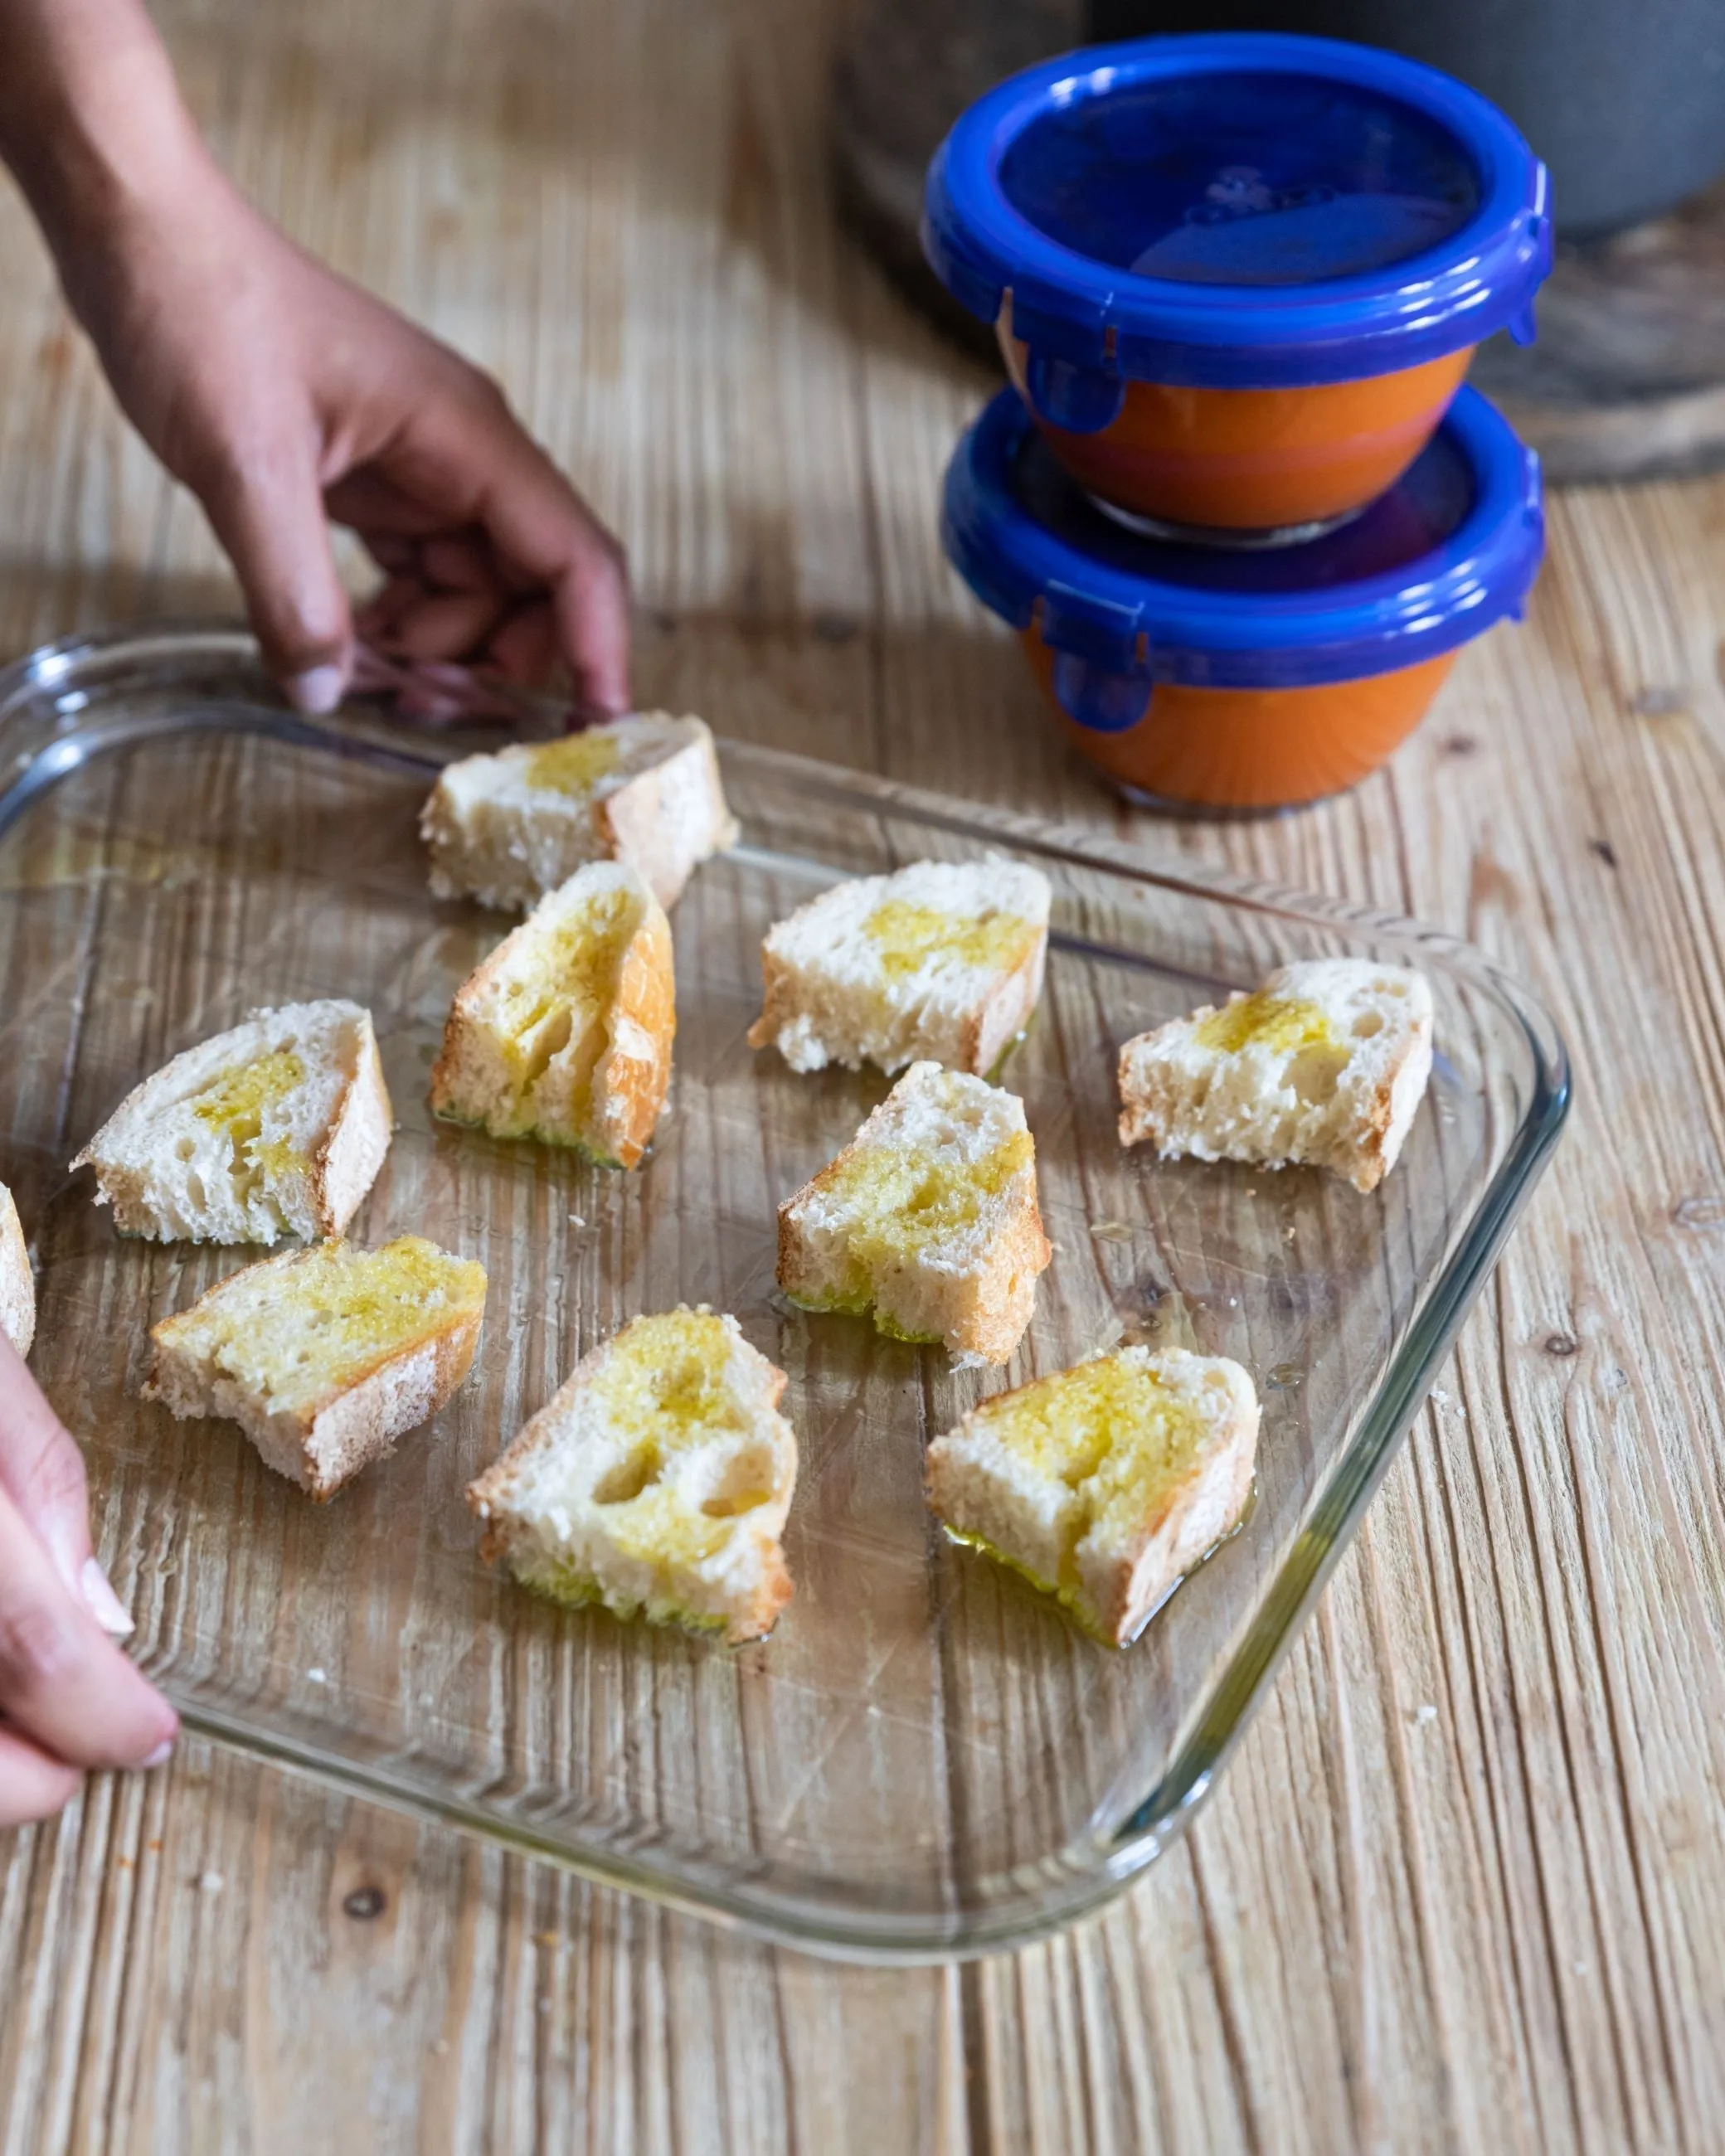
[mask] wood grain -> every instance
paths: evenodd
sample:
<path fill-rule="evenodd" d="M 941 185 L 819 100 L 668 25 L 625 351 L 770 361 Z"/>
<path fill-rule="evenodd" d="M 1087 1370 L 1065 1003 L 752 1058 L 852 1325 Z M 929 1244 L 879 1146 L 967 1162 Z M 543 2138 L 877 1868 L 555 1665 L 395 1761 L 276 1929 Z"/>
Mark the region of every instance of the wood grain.
<path fill-rule="evenodd" d="M 988 382 L 934 341 L 839 234 L 825 198 L 823 94 L 831 12 L 807 0 L 402 0 L 385 9 L 326 0 L 167 0 L 161 14 L 222 154 L 295 231 L 490 365 L 629 543 L 640 597 L 643 697 L 702 708 L 722 730 L 1126 830 L 1153 856 L 1207 860 L 1413 911 L 1472 937 L 1532 980 L 1569 1031 L 1579 1104 L 1563 1150 L 1350 1554 L 1196 1831 L 1104 1919 L 1045 1948 L 964 1970 L 886 1974 L 809 1964 L 477 1850 L 193 1744 L 149 1782 L 95 1782 L 57 1825 L 13 1838 L 0 1878 L 0 2151 L 87 2150 L 1170 2151 L 1389 2148 L 1708 2151 L 1725 2139 L 1722 1655 L 1725 1569 L 1725 702 L 1716 660 L 1725 578 L 1725 483 L 1559 494 L 1531 617 L 1467 655 L 1422 732 L 1358 793 L 1298 819 L 1219 829 L 1128 819 L 1068 760 L 1002 640 L 940 564 L 931 511 L 943 458 Z M 208 536 L 115 418 L 14 201 L 0 208 L 0 644 L 11 650 L 81 623 L 232 603 Z"/>

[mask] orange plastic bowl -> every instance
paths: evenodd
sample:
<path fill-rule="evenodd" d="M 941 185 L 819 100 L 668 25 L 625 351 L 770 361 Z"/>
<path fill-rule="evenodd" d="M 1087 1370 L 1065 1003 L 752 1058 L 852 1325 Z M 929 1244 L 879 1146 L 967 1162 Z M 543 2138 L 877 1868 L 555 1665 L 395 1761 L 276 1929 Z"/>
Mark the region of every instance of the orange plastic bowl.
<path fill-rule="evenodd" d="M 1463 387 L 1431 441 L 1405 474 L 1358 517 L 1301 544 L 1232 549 L 1137 534 L 1103 511 L 1064 468 L 1013 390 L 1004 388 L 960 442 L 947 475 L 941 521 L 947 557 L 983 602 L 1015 629 L 1070 741 L 1116 785 L 1146 804 L 1211 813 L 1261 812 L 1305 803 L 1353 785 L 1381 764 L 1423 719 L 1461 647 L 1502 619 L 1519 615 L 1542 559 L 1543 526 L 1538 463 L 1482 396 Z"/>
<path fill-rule="evenodd" d="M 1472 346 L 1410 368 L 1359 380 L 1283 388 L 1208 388 L 1142 381 L 1127 382 L 1118 418 L 1094 434 L 1065 429 L 1044 419 L 1028 394 L 1026 347 L 1003 326 L 999 336 L 1011 377 L 1064 468 L 1095 497 L 1160 524 L 1196 529 L 1265 531 L 1327 524 L 1358 511 L 1395 484 L 1430 440 L 1466 374 Z"/>
<path fill-rule="evenodd" d="M 1351 680 L 1281 689 L 1211 688 L 1168 682 L 1153 685 L 1142 716 L 1122 732 L 1101 732 L 1076 721 L 1063 710 L 1053 685 L 1055 656 L 1034 624 L 1021 634 L 1029 660 L 1071 742 L 1108 780 L 1142 806 L 1221 813 L 1259 813 L 1305 804 L 1347 789 L 1378 767 L 1420 722 L 1450 671 L 1455 653 Z"/>
<path fill-rule="evenodd" d="M 1156 35 L 1056 57 L 995 85 L 959 116 L 931 166 L 924 193 L 923 247 L 934 272 L 959 305 L 996 329 L 1012 378 L 1066 470 L 1100 502 L 1165 530 L 1291 543 L 1360 511 L 1408 471 L 1441 423 L 1477 346 L 1500 329 L 1526 341 L 1552 245 L 1544 171 L 1511 121 L 1471 88 L 1404 57 L 1351 43 L 1274 33 Z"/>

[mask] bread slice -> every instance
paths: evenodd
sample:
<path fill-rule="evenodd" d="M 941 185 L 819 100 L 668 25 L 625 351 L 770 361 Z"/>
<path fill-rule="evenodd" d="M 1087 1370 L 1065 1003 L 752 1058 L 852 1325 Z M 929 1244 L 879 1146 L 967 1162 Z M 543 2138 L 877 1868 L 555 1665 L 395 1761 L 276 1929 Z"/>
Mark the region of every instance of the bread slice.
<path fill-rule="evenodd" d="M 1228 1359 L 1132 1346 L 984 1401 L 928 1449 L 927 1502 L 954 1538 L 983 1548 L 1058 1597 L 1091 1632 L 1110 1645 L 1130 1642 L 1174 1587 L 1241 1518 L 1251 1486 L 1260 1410 L 1249 1373 Z"/>
<path fill-rule="evenodd" d="M 422 812 L 421 833 L 429 849 L 431 888 L 439 897 L 472 895 L 488 906 L 524 911 L 593 860 L 618 859 L 638 868 L 665 908 L 674 906 L 695 866 L 734 844 L 738 832 L 724 799 L 712 736 L 702 720 L 658 712 L 624 719 L 542 745 L 520 744 L 456 762 L 444 769 Z"/>
<path fill-rule="evenodd" d="M 1427 1084 L 1432 1060 L 1433 1000 L 1429 983 L 1417 971 L 1356 959 L 1327 959 L 1296 963 L 1271 974 L 1258 990 L 1202 1009 L 1127 1042 L 1120 1054 L 1121 1143 L 1153 1142 L 1163 1157 L 1238 1160 L 1267 1167 L 1306 1163 L 1330 1168 L 1364 1193 L 1374 1188 L 1395 1163 Z"/>
<path fill-rule="evenodd" d="M 326 1000 L 258 1011 L 241 1024 L 179 1055 L 132 1091 L 70 1165 L 94 1167 L 99 1184 L 96 1203 L 111 1205 L 120 1232 L 156 1240 L 272 1244 L 284 1233 L 311 1239 L 341 1233 L 372 1185 L 390 1144 L 393 1117 L 370 1014 L 351 1001 Z"/>
<path fill-rule="evenodd" d="M 35 1289 L 28 1254 L 16 1205 L 9 1188 L 0 1183 L 0 1328 L 20 1356 L 27 1356 L 33 1340 L 36 1319 Z"/>
<path fill-rule="evenodd" d="M 1042 988 L 1050 901 L 1048 880 L 1033 867 L 994 858 L 966 864 L 922 860 L 888 875 L 853 880 L 821 895 L 775 926 L 763 942 L 764 1008 L 747 1038 L 753 1047 L 775 1046 L 793 1070 L 808 1073 L 835 1061 L 855 1069 L 866 1060 L 891 1073 L 919 1059 L 978 1075 L 989 1071 L 1030 1019 Z"/>
<path fill-rule="evenodd" d="M 430 1105 L 442 1116 L 480 1126 L 496 1137 L 575 1146 L 602 1162 L 626 1168 L 637 1166 L 660 1114 L 670 1081 L 675 1021 L 675 984 L 671 935 L 665 912 L 639 873 L 622 864 L 599 861 L 580 870 L 542 902 L 468 979 L 454 998 L 430 1084 Z"/>
<path fill-rule="evenodd" d="M 369 1252 L 336 1240 L 259 1262 L 217 1284 L 187 1311 L 153 1327 L 154 1362 L 143 1393 L 182 1418 L 214 1416 L 237 1421 L 270 1466 L 324 1502 L 407 1432 L 434 1415 L 469 1373 L 477 1343 L 487 1282 L 483 1267 L 409 1235 Z"/>
<path fill-rule="evenodd" d="M 787 1295 L 812 1310 L 872 1314 L 880 1332 L 906 1341 L 942 1342 L 952 1355 L 998 1364 L 1009 1359 L 1032 1317 L 1037 1278 L 1051 1260 L 1038 1204 L 1034 1143 L 1020 1100 L 977 1078 L 921 1061 L 907 1071 L 837 1158 L 779 1209 L 778 1280 Z"/>
<path fill-rule="evenodd" d="M 485 1527 L 484 1554 L 505 1558 L 522 1584 L 564 1603 L 600 1602 L 616 1614 L 720 1631 L 735 1643 L 768 1633 L 793 1591 L 779 1542 L 798 1471 L 794 1432 L 778 1409 L 786 1376 L 745 1341 L 734 1319 L 701 1307 L 639 1317 L 583 1358 L 570 1378 L 467 1495 Z"/>

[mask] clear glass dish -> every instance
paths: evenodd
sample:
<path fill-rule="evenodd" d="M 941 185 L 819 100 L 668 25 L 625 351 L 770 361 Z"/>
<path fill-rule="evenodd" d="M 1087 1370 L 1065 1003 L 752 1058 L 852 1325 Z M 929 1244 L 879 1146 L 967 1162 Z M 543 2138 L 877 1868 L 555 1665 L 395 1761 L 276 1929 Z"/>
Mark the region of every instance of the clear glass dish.
<path fill-rule="evenodd" d="M 1130 849 L 772 752 L 726 744 L 723 769 L 743 843 L 697 875 L 675 914 L 680 1009 L 672 1106 L 646 1166 L 630 1176 L 431 1123 L 424 1086 L 451 992 L 506 924 L 428 896 L 415 814 L 438 762 L 474 744 L 357 707 L 329 723 L 300 721 L 273 702 L 242 631 L 200 627 L 130 631 L 44 649 L 0 678 L 0 946 L 5 969 L 0 1156 L 39 1260 L 39 1376 L 88 1450 L 103 1561 L 137 1619 L 136 1654 L 194 1727 L 247 1750 L 619 1885 L 818 1949 L 882 1958 L 953 1954 L 1015 1944 L 1092 1909 L 1153 1859 L 1192 1815 L 1368 1500 L 1558 1134 L 1568 1101 L 1563 1046 L 1538 1004 L 1466 946 L 1406 922 L 1210 876 L 1154 873 Z M 424 1232 L 490 1268 L 488 1321 L 473 1377 L 441 1416 L 323 1509 L 272 1475 L 231 1425 L 179 1423 L 136 1399 L 151 1324 L 245 1260 L 242 1252 L 123 1242 L 64 1163 L 127 1089 L 170 1055 L 262 1004 L 331 993 L 370 1004 L 401 1127 L 354 1233 Z M 859 1321 L 800 1313 L 774 1289 L 774 1205 L 842 1144 L 886 1088 L 879 1075 L 798 1076 L 743 1040 L 758 1005 L 758 941 L 772 920 L 841 874 L 992 850 L 1035 860 L 1056 891 L 1045 1003 L 1003 1075 L 1026 1100 L 1055 1259 L 1010 1373 L 955 1372 L 940 1352 L 888 1342 Z M 588 1348 L 629 1316 L 686 1300 L 725 1308 L 785 1371 L 803 1463 L 786 1541 L 797 1598 L 771 1640 L 742 1650 L 536 1601 L 480 1562 L 463 1489 Z M 1244 1362 L 1266 1402 L 1256 1493 L 1245 1524 L 1123 1652 L 1099 1647 L 1014 1575 L 943 1539 L 922 1502 L 922 1447 L 978 1395 L 1127 1338 L 1193 1344 Z M 1127 1035 L 1295 956 L 1345 951 L 1418 963 L 1438 998 L 1438 1065 L 1402 1165 L 1371 1198 L 1316 1173 L 1159 1164 L 1115 1139 L 1115 1050 Z"/>

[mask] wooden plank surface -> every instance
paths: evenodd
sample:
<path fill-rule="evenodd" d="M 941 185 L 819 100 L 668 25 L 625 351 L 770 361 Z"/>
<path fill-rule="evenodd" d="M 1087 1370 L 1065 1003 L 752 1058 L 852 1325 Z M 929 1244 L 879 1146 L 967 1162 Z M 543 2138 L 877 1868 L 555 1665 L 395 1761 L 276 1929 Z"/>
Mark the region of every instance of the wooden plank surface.
<path fill-rule="evenodd" d="M 838 1969 L 753 1945 L 418 1828 L 191 1743 L 149 1784 L 96 1782 L 57 1825 L 0 1842 L 0 2152 L 603 2149 L 747 2152 L 1712 2149 L 1725 2141 L 1725 1974 L 1716 1947 L 1725 1900 L 1725 703 L 1717 653 L 1725 593 L 1725 482 L 1559 495 L 1549 565 L 1527 621 L 1467 655 L 1422 733 L 1357 794 L 1296 819 L 1217 829 L 1127 819 L 1067 760 L 1005 644 L 941 565 L 932 505 L 952 435 L 988 384 L 916 323 L 835 228 L 824 193 L 822 100 L 831 13 L 808 0 L 405 0 L 377 9 L 337 0 L 166 0 L 161 12 L 199 110 L 240 177 L 301 236 L 490 365 L 629 542 L 640 598 L 642 696 L 701 707 L 722 730 L 1130 832 L 1152 856 L 1200 858 L 1413 911 L 1473 937 L 1537 984 L 1575 1049 L 1579 1105 L 1562 1153 L 1349 1555 L 1195 1832 L 1106 1917 L 1047 1947 L 956 1972 Z M 232 603 L 208 537 L 115 418 L 12 198 L 0 200 L 0 648 L 87 623 Z"/>

